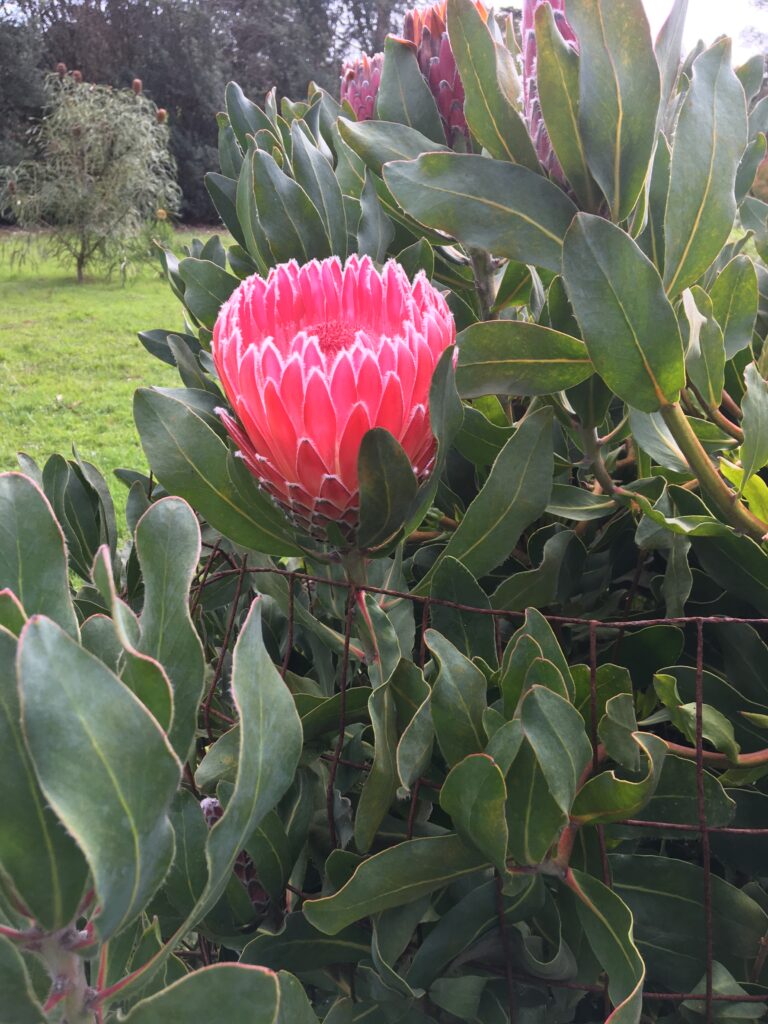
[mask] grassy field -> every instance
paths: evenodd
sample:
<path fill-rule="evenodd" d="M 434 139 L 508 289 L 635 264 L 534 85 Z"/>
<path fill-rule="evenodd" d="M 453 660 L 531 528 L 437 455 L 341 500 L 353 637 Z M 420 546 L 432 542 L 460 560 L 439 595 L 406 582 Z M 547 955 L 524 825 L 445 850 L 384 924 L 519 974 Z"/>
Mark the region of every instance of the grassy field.
<path fill-rule="evenodd" d="M 119 526 L 123 527 L 124 486 L 111 475 L 115 467 L 147 468 L 133 422 L 132 397 L 136 387 L 153 384 L 174 386 L 178 381 L 176 371 L 150 356 L 137 339 L 137 331 L 154 328 L 182 328 L 181 307 L 155 268 L 144 268 L 122 286 L 118 277 L 110 281 L 96 277 L 81 286 L 74 281 L 74 272 L 41 257 L 38 250 L 20 267 L 11 265 L 8 251 L 14 240 L 0 233 L 0 470 L 17 468 L 16 451 L 25 451 L 41 463 L 54 451 L 68 456 L 75 444 L 81 456 L 96 465 L 107 478 L 116 502 Z M 189 237 L 179 234 L 175 247 L 178 252 Z"/>

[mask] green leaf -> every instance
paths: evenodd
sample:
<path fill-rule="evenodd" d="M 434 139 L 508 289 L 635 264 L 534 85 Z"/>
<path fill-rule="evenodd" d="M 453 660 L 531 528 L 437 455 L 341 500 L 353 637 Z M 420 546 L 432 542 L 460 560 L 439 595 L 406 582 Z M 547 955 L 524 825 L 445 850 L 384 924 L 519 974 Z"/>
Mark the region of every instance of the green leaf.
<path fill-rule="evenodd" d="M 746 391 L 742 404 L 744 440 L 741 451 L 741 458 L 744 475 L 742 487 L 750 477 L 768 463 L 768 385 L 761 375 L 756 363 L 750 363 L 744 372 Z"/>
<path fill-rule="evenodd" d="M 611 855 L 610 862 L 615 890 L 632 911 L 636 944 L 646 963 L 650 982 L 671 989 L 680 986 L 688 991 L 697 984 L 705 970 L 706 950 L 706 929 L 702 897 L 704 882 L 701 866 L 667 856 L 635 855 Z M 711 881 L 713 925 L 712 929 L 714 958 L 743 978 L 749 976 L 748 964 L 754 960 L 760 940 L 768 929 L 768 916 L 745 892 L 712 873 Z"/>
<path fill-rule="evenodd" d="M 374 548 L 389 542 L 401 531 L 417 490 L 417 483 L 408 457 L 399 443 L 388 431 L 381 428 L 373 428 L 365 434 L 361 443 L 358 459 L 358 472 L 360 484 L 360 525 L 357 536 L 357 543 L 362 548 Z"/>
<path fill-rule="evenodd" d="M 502 772 L 491 756 L 482 753 L 470 755 L 453 767 L 440 790 L 440 806 L 451 817 L 453 826 L 469 846 L 474 845 L 481 854 L 494 865 L 500 873 L 505 874 L 508 832 L 505 816 L 506 788 Z"/>
<path fill-rule="evenodd" d="M 599 202 L 600 194 L 589 168 L 579 125 L 579 57 L 575 50 L 565 42 L 556 24 L 551 6 L 542 5 L 535 10 L 535 25 L 537 58 L 536 67 L 536 85 L 546 127 L 555 153 L 566 177 L 584 209 L 592 212 Z"/>
<path fill-rule="evenodd" d="M 222 174 L 214 172 L 208 172 L 204 176 L 205 187 L 222 222 L 237 242 L 247 251 L 249 247 L 244 227 L 239 220 L 237 206 L 237 181 Z M 260 270 L 267 270 L 260 253 L 257 261 Z M 144 337 L 140 334 L 142 342 L 147 347 Z M 141 332 L 146 335 L 150 335 L 154 332 Z M 242 173 L 242 165 L 239 172 Z"/>
<path fill-rule="evenodd" d="M 305 994 L 288 984 L 296 981 L 290 976 L 243 964 L 219 963 L 199 969 L 150 997 L 139 1002 L 124 1018 L 126 1024 L 185 1024 L 197 1016 L 202 1020 L 225 1020 L 230 1024 L 306 1024 L 317 1019 L 311 1011 Z M 290 1017 L 286 1013 L 286 996 L 288 1001 L 298 1000 Z M 295 1016 L 296 1009 L 302 1013 L 301 1017 Z"/>
<path fill-rule="evenodd" d="M 688 824 L 699 824 L 696 788 L 696 765 L 694 761 L 666 754 L 655 791 L 649 802 L 632 816 L 641 820 Z M 734 801 L 728 797 L 718 779 L 706 770 L 704 776 L 705 809 L 708 824 L 714 828 L 731 824 L 734 814 Z M 660 835 L 660 830 L 654 829 L 652 833 L 656 838 Z M 633 830 L 632 835 L 638 834 Z"/>
<path fill-rule="evenodd" d="M 661 75 L 661 99 L 659 111 L 659 122 L 664 115 L 680 73 L 681 57 L 685 26 L 688 10 L 688 0 L 674 0 L 670 12 L 657 36 L 655 51 Z"/>
<path fill-rule="evenodd" d="M 415 129 L 403 124 L 382 120 L 373 120 L 354 122 L 342 117 L 338 122 L 338 130 L 343 140 L 362 160 L 369 169 L 377 175 L 381 175 L 383 165 L 391 161 L 414 159 L 426 152 L 447 151 L 447 147 L 436 143 Z"/>
<path fill-rule="evenodd" d="M 722 330 L 714 318 L 710 298 L 699 286 L 694 287 L 683 292 L 683 304 L 690 327 L 688 344 L 686 348 L 686 368 L 690 382 L 700 393 L 707 408 L 718 409 L 722 401 L 726 356 Z"/>
<path fill-rule="evenodd" d="M 723 331 L 727 359 L 731 359 L 751 343 L 758 307 L 758 288 L 757 275 L 752 260 L 745 256 L 735 256 L 718 275 L 710 290 L 714 316 Z"/>
<path fill-rule="evenodd" d="M 33 988 L 24 960 L 13 944 L 0 935 L 0 990 L 2 991 L 6 1018 L 11 1012 L 13 1024 L 46 1024 L 48 1018 L 44 1013 Z"/>
<path fill-rule="evenodd" d="M 540 325 L 523 321 L 492 321 L 471 325 L 458 336 L 459 354 L 456 372 L 457 387 L 463 399 L 488 395 L 548 395 L 576 385 L 594 372 L 585 344 L 577 339 Z"/>
<path fill-rule="evenodd" d="M 630 408 L 629 421 L 632 435 L 639 447 L 659 465 L 680 474 L 691 475 L 690 466 L 659 412 L 646 413 Z"/>
<path fill-rule="evenodd" d="M 584 563 L 585 551 L 581 543 L 573 532 L 564 530 L 549 538 L 544 545 L 541 563 L 534 569 L 516 573 L 503 581 L 492 595 L 490 603 L 495 610 L 521 611 L 528 607 L 545 607 L 557 601 L 561 580 L 567 583 Z"/>
<path fill-rule="evenodd" d="M 82 649 L 52 621 L 37 616 L 29 621 L 20 640 L 19 671 L 23 726 L 40 785 L 48 802 L 86 855 L 93 874 L 100 911 L 96 919 L 97 932 L 104 941 L 139 914 L 163 880 L 173 858 L 173 834 L 167 813 L 180 779 L 181 765 L 155 720 L 130 691 L 102 663 Z"/>
<path fill-rule="evenodd" d="M 15 665 L 17 648 L 16 638 L 0 627 L 0 771 L 6 783 L 3 817 L 14 827 L 0 829 L 0 871 L 5 886 L 9 887 L 42 927 L 53 931 L 66 926 L 74 919 L 83 895 L 89 869 L 79 848 L 52 811 L 39 787 L 32 762 L 22 734 Z"/>
<path fill-rule="evenodd" d="M 8 588 L 18 599 L 27 615 L 44 614 L 56 622 L 72 636 L 78 636 L 78 627 L 70 592 L 64 537 L 50 504 L 40 488 L 27 476 L 14 472 L 0 474 L 0 589 Z"/>
<path fill-rule="evenodd" d="M 658 136 L 656 150 L 654 155 L 648 194 L 647 222 L 644 228 L 637 237 L 638 244 L 661 273 L 663 272 L 665 257 L 664 222 L 669 184 L 671 153 L 669 145 L 664 134 L 660 132 Z"/>
<path fill-rule="evenodd" d="M 9 589 L 2 589 L 0 593 L 0 627 L 4 628 L 15 636 L 19 636 L 27 619 L 26 614 L 17 596 Z"/>
<path fill-rule="evenodd" d="M 673 676 L 661 673 L 654 676 L 654 687 L 660 700 L 670 713 L 672 723 L 692 744 L 696 744 L 696 705 L 692 703 L 684 704 L 678 694 L 676 681 Z M 715 708 L 705 704 L 702 708 L 702 734 L 716 749 L 724 753 L 735 764 L 738 759 L 740 749 L 735 740 L 733 726 L 726 716 Z"/>
<path fill-rule="evenodd" d="M 552 488 L 553 458 L 551 412 L 547 407 L 528 414 L 499 454 L 483 487 L 468 509 L 437 562 L 415 589 L 415 593 L 424 593 L 441 559 L 449 556 L 457 559 L 477 578 L 503 562 L 514 547 L 524 529 L 540 515 L 548 503 Z"/>
<path fill-rule="evenodd" d="M 239 280 L 211 261 L 190 258 L 180 260 L 178 272 L 185 284 L 184 303 L 189 311 L 205 326 L 212 329 L 215 324 L 220 308 L 238 286 Z"/>
<path fill-rule="evenodd" d="M 480 657 L 491 667 L 497 664 L 496 636 L 493 617 L 489 614 L 467 611 L 433 602 L 430 606 L 431 626 L 444 636 L 453 638 L 453 643 L 467 658 Z M 491 606 L 487 596 L 474 577 L 463 564 L 449 555 L 443 559 L 433 577 L 430 597 L 439 601 L 448 601 L 479 609 L 490 611 Z"/>
<path fill-rule="evenodd" d="M 520 865 L 536 865 L 542 862 L 567 822 L 567 818 L 551 793 L 539 761 L 529 741 L 525 738 L 508 774 L 509 780 L 507 807 L 507 820 L 509 831 L 509 854 Z"/>
<path fill-rule="evenodd" d="M 692 78 L 678 121 L 673 145 L 665 226 L 666 252 L 664 282 L 667 293 L 674 296 L 696 281 L 712 263 L 727 240 L 733 225 L 736 209 L 734 190 L 737 169 L 747 142 L 746 108 L 743 89 L 731 68 L 731 45 L 729 39 L 721 39 L 694 60 Z"/>
<path fill-rule="evenodd" d="M 310 924 L 329 935 L 336 935 L 349 925 L 363 918 L 387 909 L 408 904 L 486 866 L 488 861 L 469 847 L 456 835 L 421 838 L 402 842 L 364 860 L 344 886 L 331 896 L 304 901 L 303 912 Z"/>
<path fill-rule="evenodd" d="M 581 487 L 565 484 L 554 483 L 551 498 L 545 511 L 549 514 L 577 522 L 584 522 L 604 518 L 612 514 L 616 509 L 616 504 L 614 500 L 603 495 L 597 495 Z M 535 601 L 529 601 L 533 605 L 538 606 L 539 602 Z"/>
<path fill-rule="evenodd" d="M 539 161 L 524 121 L 517 108 L 521 87 L 509 50 L 495 42 L 485 21 L 471 0 L 449 0 L 447 8 L 447 29 L 458 71 L 465 92 L 464 113 L 473 137 L 495 158 L 521 164 L 541 174 Z"/>
<path fill-rule="evenodd" d="M 228 449 L 222 440 L 188 407 L 178 400 L 151 389 L 138 389 L 134 399 L 134 414 L 144 450 L 154 473 L 167 490 L 184 498 L 216 529 L 242 546 L 269 554 L 299 554 L 301 550 L 292 538 L 292 532 L 285 519 L 270 500 L 247 475 L 247 470 L 228 464 Z M 233 484 L 230 470 L 238 473 L 238 479 L 247 487 L 249 500 L 247 505 Z"/>
<path fill-rule="evenodd" d="M 241 149 L 245 151 L 248 145 L 247 138 L 248 134 L 255 136 L 258 131 L 265 130 L 275 134 L 275 128 L 265 113 L 251 101 L 246 98 L 240 86 L 234 82 L 229 82 L 226 88 L 225 97 L 228 118 Z M 279 141 L 275 135 L 275 142 Z"/>
<path fill-rule="evenodd" d="M 388 248 L 394 237 L 395 233 L 393 224 L 382 208 L 371 172 L 366 169 L 365 176 L 365 184 L 360 198 L 361 214 L 357 230 L 358 251 L 362 254 L 368 254 L 375 262 L 382 263 L 386 258 Z"/>
<path fill-rule="evenodd" d="M 384 64 L 376 104 L 377 120 L 400 123 L 416 130 L 440 145 L 445 145 L 445 136 L 436 104 L 429 87 L 419 68 L 414 45 L 389 34 L 384 43 Z"/>
<path fill-rule="evenodd" d="M 285 919 L 283 928 L 275 933 L 262 931 L 244 947 L 239 963 L 259 965 L 274 970 L 281 969 L 299 973 L 316 970 L 338 964 L 355 963 L 371 954 L 370 933 L 363 927 L 349 927 L 330 937 L 315 929 L 301 913 L 291 913 Z"/>
<path fill-rule="evenodd" d="M 202 917 L 214 906 L 225 887 L 234 861 L 255 829 L 286 792 L 293 779 L 302 749 L 301 723 L 291 694 L 268 655 L 263 641 L 261 620 L 262 598 L 254 601 L 238 637 L 233 656 L 232 691 L 240 723 L 240 745 L 237 777 L 232 795 L 221 818 L 211 829 L 207 845 L 208 883 L 191 919 Z"/>
<path fill-rule="evenodd" d="M 630 236 L 605 219 L 580 213 L 567 234 L 563 256 L 563 273 L 569 297 L 581 329 L 588 352 L 599 374 L 617 395 L 633 407 L 649 413 L 677 400 L 685 379 L 682 343 L 675 313 L 666 297 L 657 271 Z"/>
<path fill-rule="evenodd" d="M 292 156 L 292 166 L 296 182 L 303 188 L 320 216 L 331 245 L 331 252 L 343 260 L 347 254 L 347 226 L 341 189 L 330 162 L 308 138 L 299 121 L 294 121 L 291 126 Z"/>
<path fill-rule="evenodd" d="M 374 734 L 374 755 L 373 762 L 362 789 L 355 817 L 354 836 L 356 849 L 362 853 L 368 852 L 375 839 L 378 831 L 395 797 L 397 786 L 396 764 L 395 760 L 397 741 L 396 718 L 396 705 L 387 680 L 372 691 L 368 703 L 369 714 Z"/>
<path fill-rule="evenodd" d="M 660 98 L 660 78 L 642 0 L 570 0 L 567 16 L 578 37 L 580 53 L 579 76 L 579 126 L 589 167 L 609 203 L 612 219 L 618 223 L 630 214 L 644 186 L 655 140 L 657 110 Z"/>
<path fill-rule="evenodd" d="M 452 766 L 470 754 L 483 752 L 486 740 L 483 724 L 483 713 L 486 707 L 486 695 L 487 683 L 484 675 L 475 665 L 461 654 L 454 645 L 439 633 L 431 629 L 426 632 L 426 642 L 438 665 L 438 673 L 432 688 L 431 705 L 432 717 L 439 746 L 447 763 Z"/>
<path fill-rule="evenodd" d="M 630 735 L 639 755 L 641 751 L 647 767 L 644 776 L 634 779 L 619 775 L 614 771 L 604 771 L 590 779 L 577 794 L 572 810 L 573 820 L 586 824 L 603 823 L 636 817 L 653 796 L 657 788 L 668 749 L 665 742 L 652 734 L 633 731 Z M 609 704 L 624 698 L 631 700 L 626 694 L 614 698 Z M 601 723 L 604 733 L 606 727 Z"/>
<path fill-rule="evenodd" d="M 138 650 L 157 660 L 165 669 L 173 690 L 173 718 L 168 735 L 172 746 L 182 761 L 186 760 L 197 727 L 197 713 L 204 686 L 204 664 L 202 646 L 189 613 L 189 591 L 197 568 L 201 550 L 200 529 L 194 512 L 183 500 L 169 497 L 153 503 L 138 523 L 136 531 L 136 548 L 144 579 L 144 601 L 140 623 L 142 631 Z"/>
<path fill-rule="evenodd" d="M 577 898 L 578 917 L 598 962 L 608 972 L 608 993 L 615 1008 L 605 1024 L 639 1024 L 642 1009 L 642 988 L 645 977 L 645 965 L 633 937 L 633 921 L 631 911 L 618 895 L 594 877 L 570 868 L 567 883 Z"/>
<path fill-rule="evenodd" d="M 242 242 L 248 254 L 258 265 L 262 274 L 266 274 L 268 268 L 276 262 L 263 227 L 259 221 L 255 190 L 254 164 L 255 146 L 251 144 L 246 154 L 237 182 L 234 195 L 235 210 L 234 214 L 240 227 L 242 235 Z M 231 188 L 227 195 L 227 200 L 231 202 Z"/>
<path fill-rule="evenodd" d="M 320 214 L 303 188 L 280 169 L 272 156 L 261 150 L 253 150 L 245 160 L 243 171 L 250 165 L 253 179 L 253 194 L 259 223 L 263 230 L 276 263 L 285 262 L 293 258 L 303 262 L 331 255 L 331 243 Z"/>
<path fill-rule="evenodd" d="M 552 182 L 522 166 L 480 156 L 449 153 L 435 153 L 420 156 L 417 160 L 390 162 L 383 168 L 384 180 L 398 203 L 408 213 L 425 226 L 446 232 L 465 245 L 475 246 L 526 264 L 535 264 L 556 272 L 560 270 L 563 239 L 577 208 L 571 200 Z"/>
<path fill-rule="evenodd" d="M 528 635 L 535 641 L 544 659 L 552 663 L 557 669 L 565 685 L 568 696 L 572 700 L 575 692 L 573 679 L 569 666 L 558 641 L 548 620 L 535 607 L 529 607 L 526 611 L 525 619 L 523 624 L 515 635 L 517 637 Z"/>
<path fill-rule="evenodd" d="M 582 717 L 570 703 L 556 693 L 539 685 L 534 685 L 524 697 L 521 707 L 521 720 L 525 736 L 537 759 L 552 796 L 564 814 L 568 815 L 576 793 L 578 782 L 585 768 L 592 758 L 592 749 L 586 734 Z"/>

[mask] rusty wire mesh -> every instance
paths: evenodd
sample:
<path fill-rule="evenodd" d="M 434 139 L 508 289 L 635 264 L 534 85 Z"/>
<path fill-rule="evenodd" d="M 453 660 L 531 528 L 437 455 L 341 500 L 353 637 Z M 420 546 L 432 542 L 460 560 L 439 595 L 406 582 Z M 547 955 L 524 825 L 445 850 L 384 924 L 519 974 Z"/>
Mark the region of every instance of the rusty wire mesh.
<path fill-rule="evenodd" d="M 768 628 L 768 617 L 692 616 L 599 620 L 559 615 L 544 616 L 556 632 L 570 626 L 586 630 L 590 687 L 590 736 L 593 752 L 593 769 L 598 769 L 598 696 L 597 691 L 598 631 L 615 630 L 621 639 L 627 631 L 661 625 L 675 625 L 695 631 L 695 748 L 697 824 L 688 824 L 650 820 L 626 819 L 615 825 L 680 832 L 699 837 L 701 866 L 703 871 L 702 918 L 705 940 L 705 992 L 643 991 L 644 1000 L 672 1003 L 695 1002 L 704 1004 L 704 1020 L 711 1024 L 716 1004 L 768 1003 L 768 994 L 722 994 L 713 991 L 713 906 L 710 837 L 712 833 L 741 836 L 768 836 L 768 828 L 746 828 L 708 825 L 705 798 L 705 761 L 709 752 L 704 750 L 703 731 L 705 630 L 708 625 L 741 624 Z M 423 668 L 426 650 L 423 636 L 429 623 L 431 607 L 440 605 L 460 611 L 494 618 L 499 657 L 502 653 L 501 623 L 523 620 L 525 612 L 489 609 L 372 585 L 360 585 L 276 567 L 248 567 L 245 558 L 239 566 L 217 546 L 212 547 L 199 578 L 200 593 L 209 582 L 229 576 L 237 576 L 236 591 L 227 625 L 221 658 L 204 704 L 206 713 L 235 724 L 210 706 L 220 677 L 224 654 L 230 641 L 245 575 L 270 574 L 286 578 L 288 585 L 288 633 L 282 673 L 286 673 L 294 638 L 295 586 L 329 586 L 347 590 L 344 632 L 344 648 L 339 671 L 340 710 L 337 737 L 333 755 L 323 755 L 329 766 L 327 793 L 327 815 L 332 844 L 338 846 L 333 813 L 333 795 L 337 769 L 342 765 L 367 771 L 371 765 L 342 759 L 346 721 L 346 696 L 349 673 L 350 643 L 356 596 L 363 593 L 410 601 L 414 607 L 416 623 L 420 623 L 420 642 L 417 662 Z M 513 970 L 506 954 L 510 1014 L 513 1022 L 515 1005 L 514 982 L 557 987 L 603 995 L 608 1013 L 607 985 L 585 985 L 561 980 L 545 979 Z M 413 786 L 406 834 L 411 837 L 421 787 L 440 789 L 439 783 L 421 777 Z M 612 886 L 603 825 L 597 826 L 604 884 Z M 500 884 L 498 888 L 499 924 L 503 949 L 508 950 Z M 768 936 L 756 952 L 756 963 L 762 967 L 768 952 Z M 210 570 L 217 556 L 222 556 L 231 568 L 213 574 Z"/>

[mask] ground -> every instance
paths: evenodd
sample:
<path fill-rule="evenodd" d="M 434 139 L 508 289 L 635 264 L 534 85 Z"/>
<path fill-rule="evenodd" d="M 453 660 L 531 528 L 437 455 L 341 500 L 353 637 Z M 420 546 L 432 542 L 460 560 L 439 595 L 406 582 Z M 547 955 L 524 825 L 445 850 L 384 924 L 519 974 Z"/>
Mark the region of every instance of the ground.
<path fill-rule="evenodd" d="M 18 241 L 7 233 L 0 234 L 0 470 L 17 469 L 16 451 L 25 451 L 41 463 L 53 452 L 70 455 L 74 443 L 83 458 L 95 464 L 108 479 L 117 506 L 118 522 L 122 527 L 126 488 L 111 475 L 116 467 L 147 468 L 132 417 L 132 396 L 137 387 L 146 385 L 174 386 L 178 381 L 176 371 L 149 355 L 136 337 L 139 330 L 182 327 L 181 307 L 155 267 L 146 267 L 122 284 L 118 275 L 111 280 L 95 276 L 82 286 L 76 283 L 73 270 L 43 258 L 37 244 L 21 267 L 10 261 L 10 249 Z M 193 235 L 181 233 L 175 246 L 177 252 Z"/>

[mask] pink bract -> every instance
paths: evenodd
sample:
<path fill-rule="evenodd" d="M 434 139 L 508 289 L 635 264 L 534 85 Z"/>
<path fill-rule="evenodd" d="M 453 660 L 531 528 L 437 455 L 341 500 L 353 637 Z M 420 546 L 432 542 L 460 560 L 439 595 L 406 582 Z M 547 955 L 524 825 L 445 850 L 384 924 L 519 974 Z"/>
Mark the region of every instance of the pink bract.
<path fill-rule="evenodd" d="M 542 114 L 537 85 L 537 51 L 535 31 L 535 16 L 537 9 L 547 2 L 552 7 L 554 19 L 561 36 L 574 50 L 578 51 L 578 41 L 566 17 L 566 0 L 524 0 L 522 26 L 524 73 L 523 84 L 526 121 L 539 159 L 551 176 L 561 185 L 565 184 L 565 177 L 552 147 Z"/>
<path fill-rule="evenodd" d="M 358 121 L 370 120 L 374 117 L 375 104 L 380 84 L 384 57 L 382 53 L 378 53 L 371 57 L 363 54 L 351 61 L 344 63 L 342 67 L 340 98 L 341 102 L 347 101 L 352 108 Z"/>
<path fill-rule="evenodd" d="M 221 309 L 213 334 L 213 355 L 222 384 L 236 418 L 222 409 L 220 414 L 243 459 L 264 488 L 301 528 L 324 540 L 328 523 L 335 522 L 350 539 L 357 525 L 359 505 L 358 456 L 363 435 L 373 427 L 385 428 L 401 443 L 419 480 L 428 476 L 434 462 L 435 442 L 430 428 L 428 398 L 432 375 L 441 353 L 455 341 L 455 322 L 443 297 L 420 272 L 412 283 L 401 266 L 390 260 L 380 273 L 368 257 L 351 256 L 343 267 L 336 257 L 299 266 L 293 261 L 270 270 L 267 280 L 255 275 L 242 282 Z"/>

